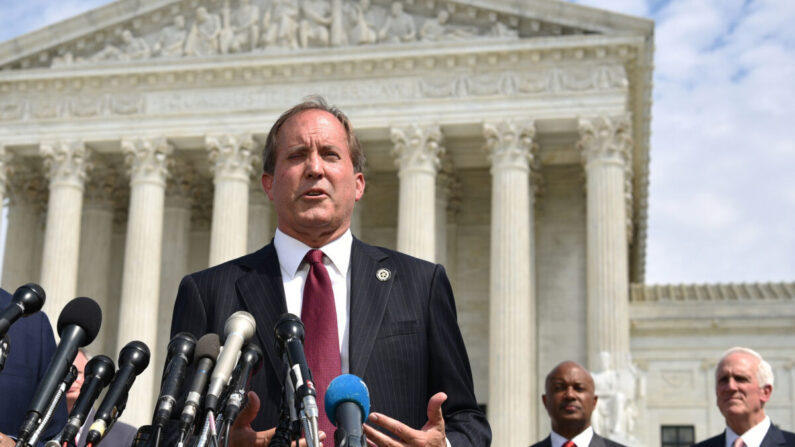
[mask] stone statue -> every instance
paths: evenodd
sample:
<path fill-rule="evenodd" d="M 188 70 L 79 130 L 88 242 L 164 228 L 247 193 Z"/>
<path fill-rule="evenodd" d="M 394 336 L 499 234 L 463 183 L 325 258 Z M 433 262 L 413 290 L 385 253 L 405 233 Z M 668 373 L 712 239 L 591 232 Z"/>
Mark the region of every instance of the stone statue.
<path fill-rule="evenodd" d="M 497 16 L 494 15 L 489 18 L 493 23 L 491 28 L 488 33 L 489 36 L 502 38 L 507 37 L 514 38 L 518 38 L 518 31 L 509 27 L 505 24 L 503 22 L 499 21 Z"/>
<path fill-rule="evenodd" d="M 322 46 L 329 46 L 329 27 L 332 21 L 331 16 L 331 12 L 328 0 L 303 0 L 301 3 L 301 9 L 304 18 L 300 21 L 299 36 L 299 40 L 301 48 L 306 48 L 312 43 Z"/>
<path fill-rule="evenodd" d="M 266 12 L 263 22 L 265 44 L 269 46 L 275 46 L 286 47 L 290 49 L 298 49 L 298 25 L 299 9 L 293 0 L 275 0 L 270 10 Z"/>
<path fill-rule="evenodd" d="M 353 4 L 348 14 L 350 23 L 352 24 L 349 38 L 349 42 L 355 45 L 376 43 L 378 39 L 378 34 L 376 30 L 375 12 L 371 7 L 370 0 L 360 0 L 359 5 Z"/>
<path fill-rule="evenodd" d="M 438 12 L 437 17 L 426 20 L 420 31 L 420 40 L 425 41 L 458 40 L 473 36 L 477 34 L 477 30 L 461 27 L 454 27 L 448 24 L 449 13 L 443 9 Z"/>
<path fill-rule="evenodd" d="M 196 21 L 193 25 L 187 39 L 185 46 L 185 54 L 191 56 L 205 56 L 218 54 L 220 49 L 219 37 L 222 29 L 220 18 L 217 14 L 211 14 L 203 7 L 198 7 L 196 11 Z"/>
<path fill-rule="evenodd" d="M 153 53 L 158 56 L 167 57 L 178 57 L 184 55 L 184 49 L 187 33 L 184 16 L 178 15 L 173 18 L 173 24 L 164 28 L 161 32 L 158 41 L 154 44 Z"/>
<path fill-rule="evenodd" d="M 230 24 L 224 29 L 228 32 L 221 37 L 226 36 L 221 43 L 222 52 L 230 52 L 234 53 L 253 50 L 257 46 L 260 33 L 259 20 L 260 14 L 259 7 L 251 4 L 251 0 L 239 0 L 238 9 L 233 12 L 229 13 L 227 8 L 227 14 L 231 17 L 226 21 Z"/>
<path fill-rule="evenodd" d="M 130 30 L 124 30 L 121 35 L 122 41 L 121 47 L 117 47 L 112 45 L 108 45 L 102 50 L 92 56 L 90 60 L 94 61 L 113 60 L 119 60 L 123 61 L 144 59 L 150 57 L 150 50 L 149 46 L 144 39 L 134 37 Z"/>
<path fill-rule="evenodd" d="M 633 445 L 637 442 L 633 434 L 636 420 L 638 416 L 638 402 L 645 397 L 645 377 L 632 363 L 629 354 L 627 354 L 627 366 L 622 368 L 613 368 L 610 352 L 604 351 L 600 353 L 601 371 L 593 374 L 598 400 L 597 407 L 592 416 L 592 423 L 597 433 L 628 445 Z"/>
<path fill-rule="evenodd" d="M 390 13 L 379 33 L 379 40 L 393 43 L 413 41 L 416 40 L 417 35 L 413 17 L 403 11 L 402 3 L 398 2 L 393 2 L 391 6 Z"/>

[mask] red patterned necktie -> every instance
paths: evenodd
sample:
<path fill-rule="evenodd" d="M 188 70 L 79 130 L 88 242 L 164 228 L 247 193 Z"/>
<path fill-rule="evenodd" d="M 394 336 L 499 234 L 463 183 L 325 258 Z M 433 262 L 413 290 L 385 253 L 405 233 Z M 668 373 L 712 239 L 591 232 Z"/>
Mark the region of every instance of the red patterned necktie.
<path fill-rule="evenodd" d="M 305 327 L 305 338 L 304 343 L 305 353 L 315 386 L 317 394 L 317 403 L 319 411 L 319 429 L 325 432 L 328 438 L 333 439 L 334 427 L 325 415 L 324 398 L 326 390 L 331 380 L 341 374 L 341 366 L 340 351 L 335 302 L 331 281 L 323 262 L 323 252 L 314 248 L 306 254 L 304 261 L 309 263 L 310 267 L 304 287 L 301 319 Z"/>
<path fill-rule="evenodd" d="M 568 441 L 564 443 L 562 447 L 577 447 L 575 443 L 571 440 L 568 440 Z"/>

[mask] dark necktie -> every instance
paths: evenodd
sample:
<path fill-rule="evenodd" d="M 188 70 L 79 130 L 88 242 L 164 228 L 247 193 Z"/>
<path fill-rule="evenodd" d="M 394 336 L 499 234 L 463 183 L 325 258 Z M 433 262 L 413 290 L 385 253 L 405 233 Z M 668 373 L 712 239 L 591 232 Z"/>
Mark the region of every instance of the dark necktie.
<path fill-rule="evenodd" d="M 319 429 L 325 432 L 328 438 L 333 440 L 334 427 L 325 415 L 324 398 L 326 390 L 331 380 L 341 374 L 341 362 L 336 310 L 332 285 L 327 271 L 322 261 L 323 257 L 323 252 L 314 248 L 306 254 L 304 261 L 309 263 L 310 267 L 304 287 L 301 318 L 305 328 L 305 339 L 304 344 L 306 357 L 314 382 L 317 394 L 317 403 L 319 411 Z"/>
<path fill-rule="evenodd" d="M 575 443 L 571 440 L 569 440 L 565 442 L 562 447 L 577 447 Z"/>

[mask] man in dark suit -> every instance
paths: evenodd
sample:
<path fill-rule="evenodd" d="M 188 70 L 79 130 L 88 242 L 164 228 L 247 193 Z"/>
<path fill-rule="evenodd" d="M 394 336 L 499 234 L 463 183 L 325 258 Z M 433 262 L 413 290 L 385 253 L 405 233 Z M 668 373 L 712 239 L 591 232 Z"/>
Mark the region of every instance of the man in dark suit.
<path fill-rule="evenodd" d="M 770 418 L 765 414 L 764 407 L 772 393 L 774 378 L 771 366 L 756 352 L 748 348 L 734 347 L 724 353 L 715 370 L 717 404 L 725 419 L 726 427 L 724 432 L 714 437 L 696 444 L 697 447 L 758 447 L 795 446 L 795 434 L 781 430 L 772 424 Z"/>
<path fill-rule="evenodd" d="M 591 415 L 597 404 L 598 398 L 595 394 L 595 387 L 592 375 L 576 362 L 566 361 L 556 366 L 546 377 L 545 386 L 545 393 L 542 398 L 545 407 L 550 417 L 552 431 L 550 436 L 530 447 L 623 447 L 622 445 L 602 437 L 595 433 L 591 425 Z"/>
<path fill-rule="evenodd" d="M 126 447 L 131 445 L 137 432 L 136 428 L 120 421 L 116 421 L 102 439 L 102 444 L 109 446 L 122 446 Z M 78 397 L 85 378 L 84 374 L 86 365 L 89 359 L 83 349 L 79 349 L 76 357 L 73 363 L 77 369 L 78 374 L 76 379 L 66 394 L 66 399 L 68 412 L 71 413 L 75 403 Z M 88 433 L 88 428 L 93 423 L 96 409 L 93 407 L 87 416 L 82 428 L 77 438 L 77 446 L 85 447 Z"/>
<path fill-rule="evenodd" d="M 317 383 L 316 371 L 327 366 L 362 377 L 370 391 L 373 412 L 368 423 L 394 434 L 403 445 L 454 446 L 485 446 L 490 444 L 490 429 L 475 400 L 469 361 L 457 323 L 453 295 L 444 268 L 391 250 L 370 246 L 352 237 L 349 228 L 353 208 L 364 192 L 364 157 L 346 115 L 319 98 L 313 98 L 285 112 L 270 129 L 264 152 L 263 188 L 273 202 L 278 218 L 278 229 L 272 243 L 254 253 L 185 277 L 180 285 L 172 322 L 172 334 L 185 330 L 199 336 L 209 332 L 223 333 L 224 322 L 232 312 L 243 309 L 251 313 L 257 321 L 256 340 L 265 352 L 265 367 L 253 380 L 248 408 L 239 416 L 232 438 L 242 445 L 266 445 L 279 419 L 285 370 L 272 335 L 276 320 L 287 311 L 300 316 L 318 309 L 302 305 L 308 298 L 301 296 L 318 261 L 304 262 L 311 249 L 321 249 L 323 270 L 333 292 L 330 307 L 320 311 L 329 318 L 336 317 L 331 337 L 338 345 L 339 360 L 309 366 Z M 381 447 L 395 440 L 368 425 L 364 427 L 369 439 Z M 321 342 L 307 326 L 306 345 Z"/>
<path fill-rule="evenodd" d="M 37 387 L 47 370 L 56 350 L 56 346 L 51 324 L 44 312 L 39 312 L 16 321 L 10 328 L 8 332 L 10 347 L 4 369 L 0 374 L 0 447 L 16 444 L 9 437 L 16 437 Z M 67 416 L 65 403 L 61 401 L 56 410 L 49 426 L 40 437 L 40 441 L 50 439 L 55 436 L 65 424 Z M 4 309 L 11 303 L 12 297 L 7 291 L 0 289 L 0 309 Z"/>

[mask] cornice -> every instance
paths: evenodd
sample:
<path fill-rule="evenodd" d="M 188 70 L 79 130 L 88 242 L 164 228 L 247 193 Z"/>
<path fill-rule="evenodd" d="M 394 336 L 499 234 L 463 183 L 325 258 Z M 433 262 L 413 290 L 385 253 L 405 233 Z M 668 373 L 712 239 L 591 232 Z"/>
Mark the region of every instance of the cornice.
<path fill-rule="evenodd" d="M 766 302 L 790 302 L 795 301 L 795 282 L 783 282 L 769 283 L 740 283 L 718 284 L 679 284 L 653 285 L 631 284 L 630 297 L 632 303 L 659 303 L 684 304 L 698 302 L 733 303 L 753 302 L 757 303 Z"/>

